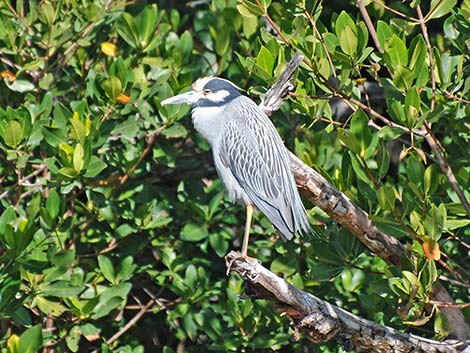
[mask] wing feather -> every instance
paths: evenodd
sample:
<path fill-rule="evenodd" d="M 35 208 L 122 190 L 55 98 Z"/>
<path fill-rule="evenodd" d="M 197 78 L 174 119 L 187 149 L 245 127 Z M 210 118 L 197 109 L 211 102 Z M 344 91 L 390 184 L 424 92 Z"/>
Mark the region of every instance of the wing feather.
<path fill-rule="evenodd" d="M 283 238 L 290 239 L 296 231 L 310 231 L 305 209 L 298 193 L 291 168 L 287 151 L 277 131 L 271 121 L 253 101 L 241 95 L 236 103 L 228 106 L 225 112 L 229 117 L 221 140 L 220 157 L 224 162 L 240 185 L 260 211 L 264 213 L 281 233 Z"/>

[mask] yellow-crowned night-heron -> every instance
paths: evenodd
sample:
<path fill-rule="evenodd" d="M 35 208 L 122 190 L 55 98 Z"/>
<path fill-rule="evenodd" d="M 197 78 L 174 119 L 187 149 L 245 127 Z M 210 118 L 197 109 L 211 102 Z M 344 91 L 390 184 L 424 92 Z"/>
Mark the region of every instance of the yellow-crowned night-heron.
<path fill-rule="evenodd" d="M 299 195 L 289 161 L 288 153 L 275 127 L 263 111 L 249 98 L 240 94 L 238 87 L 230 81 L 215 77 L 204 77 L 196 81 L 192 86 L 192 91 L 174 96 L 163 101 L 162 105 L 186 103 L 193 107 L 192 114 L 193 123 L 196 129 L 211 145 L 216 169 L 225 186 L 230 199 L 243 202 L 246 206 L 246 223 L 241 255 L 246 257 L 252 217 L 254 206 L 264 213 L 278 230 L 284 240 L 290 240 L 296 232 L 311 232 L 306 212 Z"/>

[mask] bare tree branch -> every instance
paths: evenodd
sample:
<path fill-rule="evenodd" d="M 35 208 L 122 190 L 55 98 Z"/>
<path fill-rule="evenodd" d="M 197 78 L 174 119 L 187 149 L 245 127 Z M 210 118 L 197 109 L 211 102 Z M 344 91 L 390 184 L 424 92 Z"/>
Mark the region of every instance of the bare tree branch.
<path fill-rule="evenodd" d="M 436 353 L 440 352 L 445 353 L 462 352 L 465 347 L 464 342 L 441 342 L 423 338 L 410 334 L 404 333 L 362 318 L 316 297 L 293 286 L 264 267 L 255 259 L 242 257 L 239 252 L 230 252 L 226 258 L 227 264 L 231 265 L 232 270 L 245 278 L 245 292 L 251 297 L 258 299 L 267 299 L 276 303 L 276 310 L 288 315 L 294 322 L 296 330 L 303 332 L 312 341 L 316 343 L 325 342 L 334 339 L 349 351 L 382 353 Z"/>
<path fill-rule="evenodd" d="M 352 232 L 368 249 L 391 265 L 401 267 L 401 258 L 405 252 L 404 246 L 395 238 L 380 231 L 372 222 L 366 212 L 352 202 L 349 198 L 334 187 L 321 175 L 298 158 L 294 154 L 290 153 L 291 164 L 298 187 L 302 190 L 304 196 L 344 227 Z M 294 75 L 296 69 L 302 61 L 303 55 L 297 54 L 287 65 L 285 70 L 279 79 L 267 93 L 260 106 L 268 115 L 280 107 L 279 101 L 288 94 L 288 90 L 294 87 L 290 82 Z M 451 332 L 454 336 L 463 341 L 470 339 L 470 326 L 465 322 L 465 318 L 460 310 L 452 307 L 441 308 L 451 324 Z M 435 286 L 432 295 L 432 299 L 440 302 L 455 303 L 443 285 L 438 282 Z"/>
<path fill-rule="evenodd" d="M 304 56 L 298 53 L 289 61 L 289 62 L 283 72 L 278 79 L 266 93 L 262 101 L 259 105 L 268 116 L 272 115 L 273 112 L 278 110 L 282 104 L 285 98 L 290 92 L 294 90 L 294 85 L 290 82 L 296 70 L 303 60 Z"/>

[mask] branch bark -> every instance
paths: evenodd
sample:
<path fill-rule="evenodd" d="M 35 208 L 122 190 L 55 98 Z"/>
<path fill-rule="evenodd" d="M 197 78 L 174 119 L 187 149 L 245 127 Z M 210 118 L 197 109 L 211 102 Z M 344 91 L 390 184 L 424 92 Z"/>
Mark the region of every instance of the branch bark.
<path fill-rule="evenodd" d="M 243 258 L 239 252 L 231 252 L 226 256 L 227 266 L 231 265 L 231 270 L 245 278 L 245 293 L 251 297 L 258 299 L 267 299 L 276 303 L 277 310 L 288 315 L 293 320 L 296 330 L 304 333 L 308 339 L 316 343 L 324 342 L 334 339 L 342 345 L 347 351 L 385 353 L 452 353 L 463 352 L 465 345 L 461 342 L 442 342 L 426 339 L 396 330 L 359 317 L 297 288 L 268 270 L 255 259 L 251 258 Z"/>
<path fill-rule="evenodd" d="M 373 253 L 386 261 L 389 265 L 401 267 L 401 258 L 405 252 L 404 246 L 395 238 L 380 231 L 372 222 L 366 212 L 352 202 L 349 198 L 334 187 L 321 175 L 302 161 L 292 153 L 290 153 L 291 166 L 298 186 L 306 198 L 324 211 L 341 225 L 349 230 Z M 265 113 L 269 116 L 280 107 L 283 99 L 295 85 L 290 83 L 297 68 L 303 60 L 302 54 L 296 54 L 288 64 L 278 80 L 268 91 L 260 104 Z M 465 317 L 458 308 L 441 308 L 451 324 L 451 334 L 461 341 L 470 340 L 470 327 L 465 321 Z M 437 282 L 432 294 L 432 300 L 454 303 L 453 299 L 443 285 Z"/>

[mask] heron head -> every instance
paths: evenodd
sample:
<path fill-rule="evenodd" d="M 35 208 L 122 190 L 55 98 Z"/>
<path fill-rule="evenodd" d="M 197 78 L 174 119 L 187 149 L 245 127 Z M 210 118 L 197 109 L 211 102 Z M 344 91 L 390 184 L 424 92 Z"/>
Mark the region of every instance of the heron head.
<path fill-rule="evenodd" d="M 168 98 L 161 102 L 162 105 L 179 104 L 188 104 L 192 106 L 203 107 L 222 106 L 240 95 L 239 90 L 240 88 L 231 82 L 225 79 L 209 76 L 211 77 L 204 77 L 199 79 L 193 83 L 191 91 Z"/>

